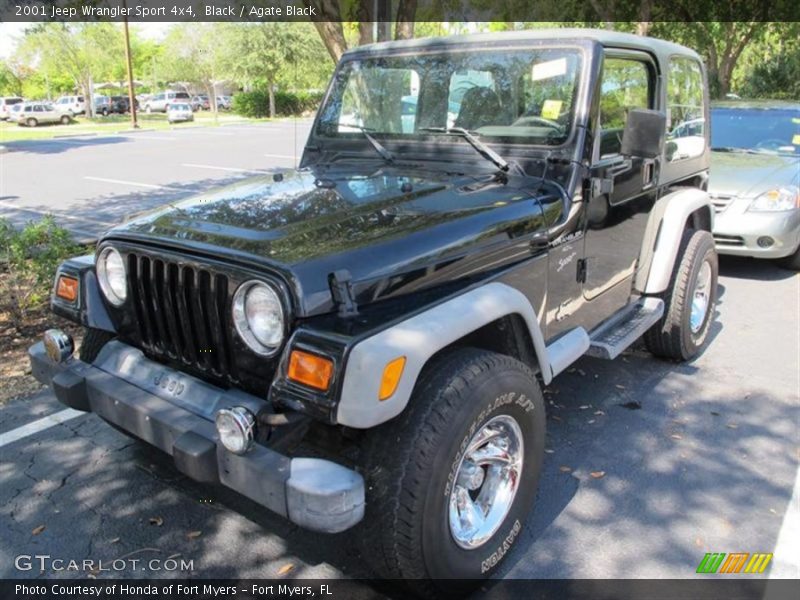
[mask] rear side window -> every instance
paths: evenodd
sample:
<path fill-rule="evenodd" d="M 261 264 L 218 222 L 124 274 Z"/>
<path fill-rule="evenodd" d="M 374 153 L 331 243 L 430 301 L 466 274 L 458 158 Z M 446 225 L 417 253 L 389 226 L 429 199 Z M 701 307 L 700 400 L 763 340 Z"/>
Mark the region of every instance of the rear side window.
<path fill-rule="evenodd" d="M 703 154 L 705 147 L 704 90 L 702 72 L 699 63 L 693 59 L 685 57 L 674 57 L 670 59 L 667 89 L 668 111 L 668 123 L 666 153 L 667 160 L 672 162 L 699 156 Z"/>

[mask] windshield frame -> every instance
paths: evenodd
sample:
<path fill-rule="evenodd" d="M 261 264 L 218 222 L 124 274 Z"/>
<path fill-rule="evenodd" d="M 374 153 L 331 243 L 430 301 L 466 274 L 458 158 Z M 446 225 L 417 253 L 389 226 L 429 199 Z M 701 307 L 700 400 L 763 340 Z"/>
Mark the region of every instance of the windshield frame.
<path fill-rule="evenodd" d="M 597 41 L 568 37 L 562 39 L 532 39 L 518 41 L 500 40 L 477 43 L 448 43 L 448 38 L 438 39 L 422 47 L 406 48 L 379 44 L 356 49 L 345 54 L 339 63 L 329 83 L 309 134 L 307 146 L 314 148 L 323 148 L 327 151 L 346 152 L 354 157 L 362 155 L 375 159 L 375 153 L 360 133 L 330 136 L 319 133 L 325 108 L 330 102 L 342 72 L 354 62 L 384 58 L 400 58 L 404 56 L 413 56 L 513 51 L 572 50 L 579 54 L 580 64 L 576 72 L 577 79 L 571 126 L 564 141 L 556 145 L 499 141 L 476 134 L 479 140 L 506 158 L 513 157 L 528 158 L 573 150 L 579 129 L 586 126 L 589 116 L 589 104 L 591 77 L 598 52 L 602 54 L 602 47 Z M 383 134 L 379 132 L 373 132 L 387 148 L 402 147 L 401 155 L 411 154 L 413 162 L 433 160 L 427 155 L 432 151 L 439 153 L 444 151 L 461 161 L 467 157 L 480 159 L 468 142 L 458 136 L 447 136 L 435 133 L 411 135 Z M 436 160 L 442 161 L 447 159 L 437 156 Z"/>

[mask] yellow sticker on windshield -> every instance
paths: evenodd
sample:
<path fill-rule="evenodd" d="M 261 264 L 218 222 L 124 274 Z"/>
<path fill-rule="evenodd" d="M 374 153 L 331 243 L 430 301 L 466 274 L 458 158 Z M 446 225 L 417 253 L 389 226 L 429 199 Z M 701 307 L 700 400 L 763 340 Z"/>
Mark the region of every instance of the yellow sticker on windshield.
<path fill-rule="evenodd" d="M 560 115 L 563 102 L 559 100 L 545 100 L 542 107 L 541 116 L 543 118 L 553 120 L 558 119 Z"/>
<path fill-rule="evenodd" d="M 800 145 L 800 134 L 797 134 L 793 136 L 792 140 L 792 144 L 795 145 Z"/>

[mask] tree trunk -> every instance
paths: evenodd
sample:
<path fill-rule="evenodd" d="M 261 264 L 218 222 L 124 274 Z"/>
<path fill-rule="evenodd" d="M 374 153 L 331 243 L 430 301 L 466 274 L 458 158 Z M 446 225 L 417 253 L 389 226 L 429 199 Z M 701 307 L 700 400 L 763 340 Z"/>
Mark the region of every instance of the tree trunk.
<path fill-rule="evenodd" d="M 314 24 L 325 46 L 334 62 L 338 63 L 341 56 L 347 48 L 347 44 L 343 32 L 341 11 L 338 0 L 303 0 L 306 6 L 315 8 L 317 14 L 328 20 L 322 21 L 315 20 Z"/>
<path fill-rule="evenodd" d="M 275 98 L 275 87 L 274 83 L 270 81 L 268 84 L 269 111 L 270 119 L 274 119 L 276 115 Z"/>
<path fill-rule="evenodd" d="M 415 23 L 414 19 L 417 7 L 417 0 L 400 0 L 397 11 L 395 33 L 395 39 L 399 40 L 406 39 L 412 39 L 414 36 L 414 29 Z"/>
<path fill-rule="evenodd" d="M 374 43 L 375 39 L 373 31 L 375 24 L 373 10 L 374 4 L 373 0 L 360 0 L 357 7 L 355 16 L 358 22 L 359 39 L 358 46 Z"/>

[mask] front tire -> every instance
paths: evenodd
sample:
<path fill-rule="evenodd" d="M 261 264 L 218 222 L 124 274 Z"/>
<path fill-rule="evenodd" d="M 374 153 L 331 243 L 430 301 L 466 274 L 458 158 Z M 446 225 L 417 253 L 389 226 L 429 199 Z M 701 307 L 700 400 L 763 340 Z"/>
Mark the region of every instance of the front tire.
<path fill-rule="evenodd" d="M 60 118 L 60 122 L 64 125 L 66 125 L 70 124 L 71 120 L 69 116 L 68 115 L 64 115 Z"/>
<path fill-rule="evenodd" d="M 37 119 L 33 118 L 28 118 L 26 122 L 28 127 L 35 127 L 39 124 L 38 123 Z"/>
<path fill-rule="evenodd" d="M 687 361 L 698 355 L 706 344 L 710 327 L 714 320 L 717 296 L 718 260 L 712 235 L 708 231 L 685 229 L 682 238 L 669 286 L 663 297 L 665 304 L 665 315 L 644 336 L 645 343 L 649 351 L 657 356 L 678 361 Z"/>
<path fill-rule="evenodd" d="M 533 503 L 542 462 L 545 438 L 544 402 L 535 376 L 526 366 L 511 357 L 464 347 L 447 353 L 427 366 L 420 377 L 409 405 L 399 417 L 369 432 L 365 448 L 368 497 L 362 536 L 365 560 L 383 577 L 404 580 L 419 593 L 434 597 L 438 592 L 475 585 L 477 580 L 490 576 L 516 541 Z"/>

